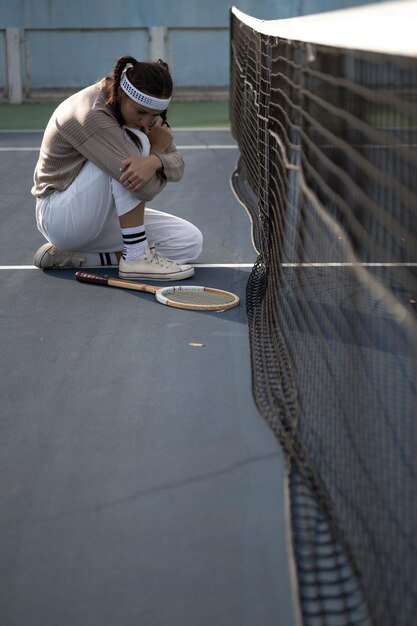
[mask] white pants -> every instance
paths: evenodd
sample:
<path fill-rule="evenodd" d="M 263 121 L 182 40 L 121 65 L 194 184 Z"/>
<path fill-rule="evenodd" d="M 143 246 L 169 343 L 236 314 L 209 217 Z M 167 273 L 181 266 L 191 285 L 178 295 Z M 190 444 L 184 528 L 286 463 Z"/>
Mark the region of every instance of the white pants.
<path fill-rule="evenodd" d="M 63 192 L 55 192 L 49 196 L 37 199 L 36 208 L 36 219 L 38 228 L 47 240 L 58 248 L 68 251 L 91 252 L 120 252 L 123 248 L 121 229 L 118 216 L 128 212 L 138 205 L 138 199 L 118 181 L 110 177 L 92 162 L 87 161 L 72 184 Z M 198 228 L 189 222 L 169 214 L 145 208 L 145 227 L 147 239 L 155 244 L 156 250 L 161 254 L 180 263 L 194 261 L 202 251 L 202 235 Z"/>

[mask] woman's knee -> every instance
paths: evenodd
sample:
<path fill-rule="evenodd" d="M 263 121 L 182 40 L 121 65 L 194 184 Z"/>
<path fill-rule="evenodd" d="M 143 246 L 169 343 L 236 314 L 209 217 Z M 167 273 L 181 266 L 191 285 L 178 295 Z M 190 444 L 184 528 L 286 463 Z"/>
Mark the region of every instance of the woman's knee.
<path fill-rule="evenodd" d="M 201 232 L 195 225 L 189 223 L 184 233 L 184 237 L 183 246 L 184 255 L 188 261 L 193 261 L 197 259 L 200 255 L 202 251 L 203 243 L 203 236 Z"/>

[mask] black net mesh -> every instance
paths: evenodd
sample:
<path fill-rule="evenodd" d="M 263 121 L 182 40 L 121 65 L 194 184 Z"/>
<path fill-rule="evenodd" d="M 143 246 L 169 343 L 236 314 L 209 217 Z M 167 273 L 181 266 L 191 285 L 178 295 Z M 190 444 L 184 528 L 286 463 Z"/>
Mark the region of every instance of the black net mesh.
<path fill-rule="evenodd" d="M 262 34 L 233 9 L 231 16 L 231 68 L 232 132 L 240 148 L 240 161 L 231 179 L 237 194 L 249 209 L 253 224 L 253 238 L 259 255 L 247 287 L 247 302 L 251 347 L 254 396 L 259 409 L 276 433 L 293 469 L 314 503 L 310 518 L 321 519 L 344 560 L 343 566 L 355 579 L 355 608 L 351 611 L 342 588 L 335 595 L 342 600 L 332 614 L 324 601 L 307 610 L 308 588 L 296 550 L 304 623 L 322 625 L 371 624 L 385 626 L 414 626 L 417 622 L 417 463 L 414 456 L 417 446 L 416 396 L 417 376 L 417 58 L 311 44 Z M 317 552 L 309 557 L 315 568 L 317 585 L 326 569 L 317 538 Z M 306 508 L 293 506 L 295 548 Z M 325 598 L 327 590 L 316 591 L 311 596 Z"/>

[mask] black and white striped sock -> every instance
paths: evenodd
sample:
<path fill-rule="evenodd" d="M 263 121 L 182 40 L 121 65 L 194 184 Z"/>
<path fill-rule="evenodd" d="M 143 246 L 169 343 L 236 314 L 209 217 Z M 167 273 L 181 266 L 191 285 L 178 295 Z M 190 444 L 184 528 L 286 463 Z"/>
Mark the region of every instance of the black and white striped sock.
<path fill-rule="evenodd" d="M 123 248 L 123 257 L 126 261 L 131 262 L 135 261 L 143 255 L 148 244 L 145 232 L 145 228 L 143 225 L 138 227 L 128 228 L 121 228 L 124 247 Z"/>
<path fill-rule="evenodd" d="M 117 258 L 115 254 L 116 253 L 103 252 L 99 253 L 100 257 L 100 261 L 102 266 L 108 266 L 117 265 Z"/>
<path fill-rule="evenodd" d="M 83 267 L 116 266 L 118 265 L 118 260 L 115 252 L 101 252 L 97 253 L 85 252 L 80 252 L 79 254 L 84 257 L 84 261 L 82 264 Z"/>

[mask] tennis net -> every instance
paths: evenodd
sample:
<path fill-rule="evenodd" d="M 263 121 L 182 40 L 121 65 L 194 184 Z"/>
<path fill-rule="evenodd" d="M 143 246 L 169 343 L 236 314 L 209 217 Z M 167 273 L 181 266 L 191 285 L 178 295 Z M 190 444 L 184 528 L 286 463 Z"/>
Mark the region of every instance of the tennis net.
<path fill-rule="evenodd" d="M 302 616 L 306 625 L 344 625 L 414 626 L 417 613 L 417 419 L 417 47 L 414 28 L 417 18 L 417 1 L 405 0 L 305 17 L 265 22 L 231 9 L 231 125 L 241 154 L 231 181 L 235 192 L 250 214 L 258 257 L 247 286 L 247 306 L 251 348 L 253 393 L 259 410 L 274 430 L 290 462 L 293 490 L 293 532 Z M 332 565 L 319 540 L 323 536 L 334 541 Z M 315 502 L 316 511 L 307 513 L 306 500 Z"/>

